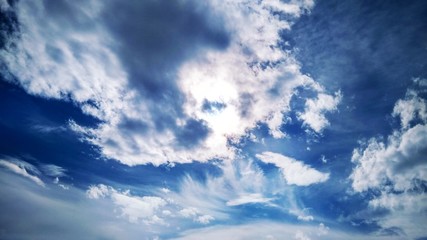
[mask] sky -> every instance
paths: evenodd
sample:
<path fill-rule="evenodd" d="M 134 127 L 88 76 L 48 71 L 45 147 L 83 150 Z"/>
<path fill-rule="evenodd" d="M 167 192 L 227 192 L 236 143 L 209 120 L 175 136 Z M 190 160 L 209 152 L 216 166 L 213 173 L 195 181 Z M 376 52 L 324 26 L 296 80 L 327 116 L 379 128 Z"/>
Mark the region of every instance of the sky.
<path fill-rule="evenodd" d="M 265 239 L 427 239 L 427 30 L 427 2 L 422 0 L 371 1 L 357 0 L 148 0 L 144 1 L 94 0 L 0 0 L 0 239 L 7 239 Z"/>

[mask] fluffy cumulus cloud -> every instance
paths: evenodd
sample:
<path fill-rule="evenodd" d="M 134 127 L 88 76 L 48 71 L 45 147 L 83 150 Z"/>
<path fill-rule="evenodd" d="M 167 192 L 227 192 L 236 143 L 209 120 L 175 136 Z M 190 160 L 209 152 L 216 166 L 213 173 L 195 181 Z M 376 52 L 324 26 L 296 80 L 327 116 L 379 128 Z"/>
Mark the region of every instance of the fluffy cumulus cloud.
<path fill-rule="evenodd" d="M 395 131 L 384 140 L 376 138 L 371 139 L 359 148 L 354 150 L 352 160 L 356 165 L 350 177 L 353 189 L 357 192 L 361 192 L 369 190 L 379 191 L 379 195 L 368 202 L 371 209 L 388 209 L 390 213 L 387 217 L 378 219 L 384 227 L 401 227 L 404 233 L 412 237 L 420 237 L 424 235 L 418 223 L 420 219 L 425 219 L 427 209 L 425 188 L 427 180 L 427 166 L 426 162 L 427 150 L 427 122 L 426 101 L 418 95 L 425 93 L 424 89 L 421 84 L 417 84 L 422 88 L 415 90 L 409 89 L 405 98 L 397 101 L 393 111 L 393 116 L 400 118 L 400 122 L 401 128 Z"/>
<path fill-rule="evenodd" d="M 342 96 L 340 92 L 338 92 L 333 96 L 322 93 L 318 94 L 317 98 L 313 99 L 308 99 L 305 104 L 305 111 L 298 113 L 298 118 L 303 121 L 303 124 L 309 127 L 317 133 L 321 133 L 324 128 L 330 124 L 325 115 L 325 113 L 337 110 L 337 106 L 341 100 Z"/>
<path fill-rule="evenodd" d="M 327 181 L 329 178 L 329 173 L 324 173 L 317 170 L 307 165 L 302 162 L 286 156 L 277 153 L 269 152 L 264 152 L 260 154 L 256 154 L 257 158 L 266 163 L 274 164 L 276 166 L 280 169 L 284 178 L 288 184 L 293 185 L 302 186 L 306 186 Z"/>
<path fill-rule="evenodd" d="M 388 138 L 386 143 L 376 139 L 371 139 L 364 148 L 356 149 L 353 154 L 352 159 L 357 165 L 351 176 L 353 183 L 353 188 L 357 191 L 363 191 L 380 187 L 391 184 L 395 190 L 400 191 L 413 188 L 415 183 L 413 180 L 427 181 L 425 160 L 425 156 L 427 149 L 427 125 L 417 125 L 403 132 L 396 132 Z"/>
<path fill-rule="evenodd" d="M 235 150 L 227 144 L 246 134 L 259 123 L 266 123 L 272 137 L 279 138 L 286 136 L 280 129 L 284 116 L 289 110 L 289 103 L 296 87 L 303 86 L 318 92 L 318 99 L 308 100 L 305 112 L 300 115 L 305 124 L 318 132 L 329 124 L 323 113 L 336 109 L 341 95 L 329 95 L 325 89 L 308 76 L 301 73 L 299 64 L 288 50 L 281 48 L 280 31 L 289 31 L 294 20 L 314 6 L 313 1 L 218 1 L 214 0 L 203 2 L 187 0 L 171 3 L 167 1 L 152 1 L 125 3 L 118 1 L 80 1 L 71 3 L 67 1 L 17 1 L 12 7 L 3 2 L 3 8 L 16 14 L 20 31 L 12 32 L 0 54 L 6 66 L 2 71 L 9 81 L 17 83 L 29 93 L 39 96 L 71 101 L 82 109 L 84 113 L 99 119 L 101 123 L 94 128 L 82 126 L 77 122 L 70 121 L 71 128 L 82 135 L 83 139 L 99 147 L 103 155 L 129 165 L 152 163 L 157 165 L 169 162 L 190 162 L 194 160 L 204 161 L 214 158 L 234 158 Z"/>

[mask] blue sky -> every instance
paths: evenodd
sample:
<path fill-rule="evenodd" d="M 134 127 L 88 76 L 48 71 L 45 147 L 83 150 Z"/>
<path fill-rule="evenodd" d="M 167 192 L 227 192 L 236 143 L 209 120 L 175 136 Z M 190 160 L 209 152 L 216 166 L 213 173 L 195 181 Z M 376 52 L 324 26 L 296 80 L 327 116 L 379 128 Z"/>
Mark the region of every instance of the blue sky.
<path fill-rule="evenodd" d="M 427 239 L 424 225 L 427 218 L 427 1 L 406 1 L 264 0 L 258 1 L 228 0 L 132 1 L 0 0 L 0 238 L 5 239 L 368 239 Z"/>

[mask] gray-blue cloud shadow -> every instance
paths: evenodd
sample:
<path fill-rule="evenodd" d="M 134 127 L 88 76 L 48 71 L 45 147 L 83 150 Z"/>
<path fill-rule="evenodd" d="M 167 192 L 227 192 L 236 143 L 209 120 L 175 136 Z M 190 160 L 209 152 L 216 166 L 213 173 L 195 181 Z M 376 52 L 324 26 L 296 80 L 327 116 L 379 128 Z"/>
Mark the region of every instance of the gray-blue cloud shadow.
<path fill-rule="evenodd" d="M 114 35 L 117 42 L 116 50 L 130 77 L 131 87 L 137 89 L 143 97 L 143 101 L 147 102 L 158 131 L 170 128 L 174 131 L 180 146 L 193 147 L 209 134 L 208 127 L 198 120 L 190 118 L 185 125 L 181 127 L 176 125 L 176 117 L 186 117 L 182 110 L 184 98 L 177 85 L 176 78 L 176 72 L 182 63 L 194 56 L 203 49 L 210 48 L 221 50 L 228 46 L 229 38 L 226 31 L 220 23 L 221 19 L 209 16 L 209 11 L 201 4 L 190 1 L 159 1 L 127 2 L 117 1 L 108 6 L 103 15 L 106 24 Z"/>

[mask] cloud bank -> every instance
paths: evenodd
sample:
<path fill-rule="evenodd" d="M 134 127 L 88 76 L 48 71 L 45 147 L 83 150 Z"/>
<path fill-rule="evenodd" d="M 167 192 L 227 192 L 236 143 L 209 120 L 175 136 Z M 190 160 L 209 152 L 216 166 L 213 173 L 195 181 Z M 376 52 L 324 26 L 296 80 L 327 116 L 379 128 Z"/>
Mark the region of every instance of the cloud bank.
<path fill-rule="evenodd" d="M 389 135 L 386 140 L 373 138 L 366 142 L 360 148 L 353 150 L 352 162 L 356 165 L 350 177 L 355 192 L 365 192 L 369 190 L 379 191 L 379 194 L 369 201 L 370 210 L 378 210 L 385 209 L 390 212 L 386 216 L 377 218 L 381 225 L 386 228 L 399 227 L 404 234 L 413 237 L 422 237 L 424 233 L 420 224 L 426 216 L 427 205 L 425 201 L 426 195 L 425 190 L 427 179 L 427 166 L 426 162 L 427 150 L 427 122 L 426 101 L 420 97 L 425 91 L 424 80 L 414 82 L 417 90 L 409 89 L 404 99 L 397 100 L 392 115 L 399 118 L 401 128 Z"/>
<path fill-rule="evenodd" d="M 94 117 L 101 122 L 95 127 L 87 127 L 70 120 L 71 129 L 81 134 L 82 139 L 98 147 L 103 156 L 131 165 L 150 163 L 156 165 L 172 162 L 204 161 L 216 158 L 231 159 L 235 157 L 235 149 L 230 145 L 261 123 L 266 124 L 272 137 L 281 138 L 287 136 L 281 129 L 285 116 L 290 110 L 290 100 L 299 85 L 311 89 L 319 95 L 315 100 L 308 100 L 306 111 L 300 115 L 301 121 L 318 133 L 329 124 L 323 113 L 335 110 L 340 98 L 339 94 L 329 95 L 325 89 L 308 76 L 301 73 L 300 65 L 291 52 L 282 48 L 281 31 L 289 31 L 294 21 L 314 6 L 313 1 L 292 1 L 288 3 L 277 1 L 248 2 L 244 1 L 215 1 L 201 2 L 188 0 L 172 3 L 165 1 L 153 1 L 126 3 L 115 1 L 102 2 L 94 1 L 79 1 L 72 4 L 65 1 L 24 1 L 12 5 L 3 4 L 2 7 L 16 14 L 20 29 L 9 37 L 5 48 L 0 51 L 6 67 L 2 72 L 9 80 L 23 87 L 28 93 L 42 97 L 70 101 L 80 107 L 83 113 Z"/>

